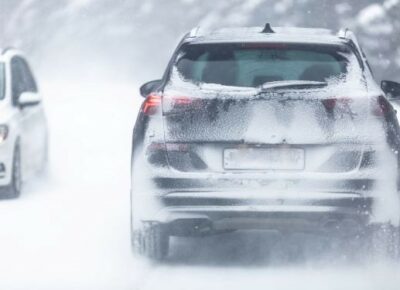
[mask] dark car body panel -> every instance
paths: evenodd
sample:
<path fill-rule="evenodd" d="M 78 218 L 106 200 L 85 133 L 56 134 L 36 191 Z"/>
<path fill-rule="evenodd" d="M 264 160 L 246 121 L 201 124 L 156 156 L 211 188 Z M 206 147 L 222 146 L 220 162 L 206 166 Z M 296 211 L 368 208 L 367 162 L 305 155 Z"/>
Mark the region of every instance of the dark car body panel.
<path fill-rule="evenodd" d="M 312 96 L 306 101 L 296 92 L 251 92 L 246 97 L 246 92 L 227 92 L 210 97 L 202 95 L 188 105 L 184 99 L 184 110 L 166 105 L 166 93 L 169 89 L 174 64 L 181 48 L 188 44 L 221 43 L 287 43 L 292 45 L 344 47 L 354 53 L 361 70 L 366 92 L 373 89 L 380 94 L 357 44 L 350 39 L 324 34 L 304 37 L 301 33 L 278 33 L 274 35 L 261 35 L 256 28 L 225 32 L 196 36 L 188 35 L 182 40 L 172 57 L 158 90 L 154 93 L 159 95 L 162 103 L 156 112 L 150 116 L 145 114 L 143 106 L 136 122 L 133 137 L 132 172 L 132 213 L 134 221 L 152 221 L 165 224 L 171 235 L 198 235 L 236 229 L 263 229 L 355 233 L 369 224 L 374 216 L 375 192 L 380 177 L 376 168 L 381 151 L 386 151 L 386 141 L 395 152 L 400 148 L 400 130 L 394 110 L 388 102 L 385 121 L 371 119 L 372 126 L 363 127 L 371 108 L 371 96 L 355 101 L 350 115 L 341 110 L 349 105 L 338 106 L 331 113 L 324 103 L 326 98 L 316 89 L 300 92 Z M 233 148 L 239 150 L 273 148 L 277 149 L 298 148 L 304 150 L 305 166 L 300 170 L 287 170 L 265 169 L 255 170 L 227 168 L 224 164 L 224 150 Z M 269 112 L 269 117 L 275 110 L 292 105 L 294 112 L 306 111 L 312 118 L 310 127 L 299 126 L 302 117 L 283 113 L 284 118 L 263 119 L 260 112 Z M 251 114 L 258 113 L 263 121 L 254 124 L 245 114 L 247 110 Z M 328 162 L 330 158 L 342 164 L 322 165 L 321 160 Z M 270 131 L 265 131 L 263 125 L 271 121 Z M 301 140 L 307 132 L 309 140 Z M 246 136 L 250 130 L 256 134 Z M 292 131 L 286 130 L 290 124 Z M 344 164 L 350 160 L 351 166 Z"/>

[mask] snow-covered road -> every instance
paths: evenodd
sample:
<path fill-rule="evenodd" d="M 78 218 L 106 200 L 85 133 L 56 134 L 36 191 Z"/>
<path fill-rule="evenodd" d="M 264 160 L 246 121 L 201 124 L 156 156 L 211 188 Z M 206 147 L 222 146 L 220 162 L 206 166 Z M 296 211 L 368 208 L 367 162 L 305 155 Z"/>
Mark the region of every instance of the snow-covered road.
<path fill-rule="evenodd" d="M 129 173 L 131 132 L 140 100 L 136 87 L 127 85 L 85 84 L 84 88 L 78 85 L 49 83 L 43 86 L 51 134 L 51 162 L 48 175 L 42 179 L 29 184 L 20 199 L 0 201 L 0 290 L 23 289 L 36 290 L 131 289 L 183 289 L 303 289 L 400 290 L 400 266 L 384 264 L 361 266 L 348 265 L 330 258 L 314 261 L 302 261 L 294 263 L 274 262 L 263 250 L 264 234 L 255 232 L 245 235 L 239 233 L 184 243 L 176 241 L 173 248 L 173 258 L 161 266 L 152 265 L 132 255 L 129 242 Z"/>

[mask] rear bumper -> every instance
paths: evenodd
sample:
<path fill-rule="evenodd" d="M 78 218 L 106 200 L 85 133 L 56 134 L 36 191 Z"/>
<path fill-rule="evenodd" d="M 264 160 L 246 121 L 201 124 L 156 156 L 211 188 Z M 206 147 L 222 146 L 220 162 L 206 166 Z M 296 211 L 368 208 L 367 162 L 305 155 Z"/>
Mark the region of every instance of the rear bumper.
<path fill-rule="evenodd" d="M 357 193 L 329 193 L 325 192 L 303 193 L 271 193 L 259 192 L 248 194 L 236 192 L 172 192 L 162 196 L 160 202 L 161 206 L 152 220 L 162 223 L 168 226 L 171 235 L 188 235 L 209 233 L 228 230 L 255 229 L 285 231 L 316 232 L 353 234 L 360 231 L 369 224 L 373 199 Z"/>
<path fill-rule="evenodd" d="M 378 206 L 392 203 L 392 194 L 390 185 L 393 178 L 390 174 L 380 179 L 377 170 L 356 171 L 335 174 L 325 173 L 288 172 L 204 174 L 180 173 L 178 178 L 171 172 L 170 176 L 153 177 L 149 187 L 139 186 L 133 189 L 133 221 L 153 221 L 165 224 L 173 235 L 187 235 L 218 231 L 246 229 L 263 229 L 268 230 L 354 234 L 374 223 L 392 221 L 392 218 L 382 214 L 382 209 Z M 383 193 L 378 187 L 384 182 L 391 192 Z M 390 197 L 383 200 L 381 196 Z"/>

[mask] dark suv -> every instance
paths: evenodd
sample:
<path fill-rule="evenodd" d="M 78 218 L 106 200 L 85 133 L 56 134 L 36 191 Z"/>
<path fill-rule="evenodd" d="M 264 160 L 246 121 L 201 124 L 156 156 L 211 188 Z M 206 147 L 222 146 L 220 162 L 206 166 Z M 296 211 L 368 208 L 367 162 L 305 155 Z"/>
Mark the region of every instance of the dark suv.
<path fill-rule="evenodd" d="M 359 244 L 383 248 L 385 253 L 395 254 L 399 245 L 400 200 L 397 192 L 399 136 L 399 128 L 396 113 L 385 94 L 390 94 L 390 98 L 400 97 L 399 83 L 385 81 L 380 88 L 374 80 L 366 58 L 351 32 L 345 29 L 337 34 L 322 29 L 272 28 L 268 23 L 265 27 L 224 29 L 208 32 L 195 29 L 184 37 L 173 55 L 162 80 L 153 81 L 143 85 L 140 90 L 145 99 L 137 119 L 133 135 L 132 174 L 132 244 L 137 251 L 153 259 L 161 259 L 167 256 L 170 236 L 201 236 L 245 229 L 260 229 L 290 232 L 310 232 L 349 238 L 361 237 Z"/>

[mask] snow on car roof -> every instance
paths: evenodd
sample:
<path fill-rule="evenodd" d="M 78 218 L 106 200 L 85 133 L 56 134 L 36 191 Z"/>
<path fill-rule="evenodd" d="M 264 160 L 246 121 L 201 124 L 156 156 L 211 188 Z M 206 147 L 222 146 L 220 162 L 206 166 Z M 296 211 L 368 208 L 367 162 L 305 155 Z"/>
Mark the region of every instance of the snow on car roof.
<path fill-rule="evenodd" d="M 189 35 L 188 39 L 191 43 L 226 42 L 273 42 L 307 43 L 330 44 L 342 44 L 346 42 L 346 40 L 335 35 L 332 31 L 327 29 L 307 28 L 279 27 L 272 27 L 274 33 L 262 33 L 263 27 L 248 27 L 246 28 L 224 28 L 211 31 L 203 31 L 199 29 L 196 35 Z"/>
<path fill-rule="evenodd" d="M 7 52 L 11 50 L 16 50 L 12 47 L 3 47 L 5 48 L 1 47 L 0 48 L 0 56 L 5 54 Z"/>

